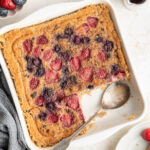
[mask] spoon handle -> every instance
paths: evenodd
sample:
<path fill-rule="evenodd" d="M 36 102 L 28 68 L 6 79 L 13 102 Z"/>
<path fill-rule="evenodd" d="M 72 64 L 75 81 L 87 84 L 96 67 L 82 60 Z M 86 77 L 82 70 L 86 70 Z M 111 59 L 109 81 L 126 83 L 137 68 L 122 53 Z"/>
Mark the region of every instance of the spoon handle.
<path fill-rule="evenodd" d="M 87 122 L 86 122 L 77 129 L 71 136 L 67 138 L 62 140 L 62 141 L 55 145 L 56 146 L 52 149 L 55 150 L 66 150 L 70 143 L 72 139 L 80 133 L 82 129 L 90 123 L 98 114 L 102 109 L 102 107 L 100 110 L 95 113 L 94 114 L 93 116 L 89 118 Z"/>

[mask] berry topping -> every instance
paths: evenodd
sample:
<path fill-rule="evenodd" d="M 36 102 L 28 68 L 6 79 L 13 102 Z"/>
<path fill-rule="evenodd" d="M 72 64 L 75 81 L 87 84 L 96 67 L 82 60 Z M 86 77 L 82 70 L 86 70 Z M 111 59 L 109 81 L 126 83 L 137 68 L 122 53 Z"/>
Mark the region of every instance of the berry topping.
<path fill-rule="evenodd" d="M 25 4 L 26 0 L 13 0 L 15 4 L 21 6 Z"/>
<path fill-rule="evenodd" d="M 76 36 L 72 36 L 71 41 L 73 44 L 78 45 L 81 43 L 81 38 L 79 36 L 75 35 Z"/>
<path fill-rule="evenodd" d="M 64 76 L 60 81 L 60 87 L 61 89 L 65 89 L 69 84 L 70 83 L 69 78 L 68 76 Z"/>
<path fill-rule="evenodd" d="M 125 75 L 126 76 L 125 72 L 120 70 L 121 71 L 119 71 L 114 75 L 111 76 L 111 80 L 113 81 L 117 81 L 121 79 L 124 79 Z"/>
<path fill-rule="evenodd" d="M 101 69 L 101 68 L 97 70 L 97 78 L 101 79 L 105 79 L 107 76 L 107 71 L 103 69 Z"/>
<path fill-rule="evenodd" d="M 45 68 L 43 67 L 39 67 L 37 68 L 36 69 L 36 70 L 34 74 L 35 77 L 42 77 L 45 73 Z"/>
<path fill-rule="evenodd" d="M 41 59 L 39 58 L 33 58 L 32 61 L 33 61 L 33 65 L 36 65 L 34 66 L 39 67 L 42 63 Z"/>
<path fill-rule="evenodd" d="M 111 64 L 111 74 L 113 75 L 117 75 L 120 70 L 120 68 L 117 64 L 113 64 L 112 66 Z"/>
<path fill-rule="evenodd" d="M 58 58 L 54 60 L 51 62 L 51 68 L 56 71 L 59 71 L 60 70 L 62 66 L 62 62 L 60 58 L 59 60 Z"/>
<path fill-rule="evenodd" d="M 106 40 L 103 44 L 103 50 L 107 52 L 112 51 L 113 46 L 113 42 L 112 41 Z"/>
<path fill-rule="evenodd" d="M 5 17 L 7 16 L 8 12 L 8 10 L 4 8 L 0 7 L 0 16 Z"/>
<path fill-rule="evenodd" d="M 37 97 L 35 100 L 35 104 L 38 106 L 42 106 L 44 102 L 44 98 L 41 96 Z"/>
<path fill-rule="evenodd" d="M 82 39 L 81 40 L 83 44 L 88 44 L 90 41 L 89 37 L 82 37 Z"/>
<path fill-rule="evenodd" d="M 142 133 L 142 136 L 144 140 L 149 141 L 150 141 L 150 128 L 145 129 Z"/>
<path fill-rule="evenodd" d="M 79 57 L 74 57 L 69 61 L 71 62 L 69 62 L 72 69 L 76 71 L 78 71 L 79 70 L 81 65 Z"/>
<path fill-rule="evenodd" d="M 59 78 L 58 73 L 54 71 L 49 69 L 49 70 L 46 71 L 45 78 L 47 84 L 51 83 L 55 83 L 58 79 Z"/>
<path fill-rule="evenodd" d="M 82 34 L 86 34 L 90 29 L 87 23 L 83 23 L 83 24 L 79 26 L 76 30 L 77 34 L 82 35 Z"/>
<path fill-rule="evenodd" d="M 94 40 L 98 43 L 103 42 L 103 37 L 100 35 L 98 34 L 96 35 Z"/>
<path fill-rule="evenodd" d="M 73 34 L 73 30 L 71 28 L 67 27 L 66 29 L 65 27 L 64 34 L 65 36 L 69 37 Z"/>
<path fill-rule="evenodd" d="M 77 94 L 73 94 L 75 95 L 69 96 L 69 101 L 68 99 L 67 104 L 71 109 L 76 110 L 79 108 L 79 99 Z"/>
<path fill-rule="evenodd" d="M 51 123 L 57 123 L 58 121 L 58 116 L 56 114 L 50 113 L 47 117 L 47 121 Z"/>
<path fill-rule="evenodd" d="M 55 37 L 56 40 L 63 39 L 64 37 L 64 35 L 60 34 L 56 34 Z"/>
<path fill-rule="evenodd" d="M 68 74 L 69 72 L 69 70 L 67 66 L 63 66 L 62 69 L 62 71 L 64 74 Z"/>
<path fill-rule="evenodd" d="M 37 88 L 39 84 L 39 80 L 35 78 L 32 78 L 29 83 L 30 89 L 33 90 Z"/>
<path fill-rule="evenodd" d="M 6 9 L 11 10 L 15 10 L 16 8 L 16 4 L 12 1 L 14 0 L 0 0 L 0 6 Z"/>
<path fill-rule="evenodd" d="M 93 79 L 93 68 L 91 67 L 88 67 L 84 68 L 79 71 L 79 75 L 80 79 L 86 82 L 91 82 Z"/>
<path fill-rule="evenodd" d="M 25 59 L 27 62 L 27 67 L 26 67 L 28 72 L 30 72 L 30 74 L 33 70 L 33 62 L 31 57 L 27 56 L 26 55 Z"/>
<path fill-rule="evenodd" d="M 68 128 L 72 125 L 74 120 L 74 116 L 71 114 L 65 114 L 60 117 L 60 121 L 62 122 L 63 126 L 67 127 Z"/>
<path fill-rule="evenodd" d="M 45 121 L 47 116 L 47 113 L 46 113 L 42 111 L 38 114 L 38 118 L 42 121 Z"/>
<path fill-rule="evenodd" d="M 77 84 L 77 80 L 76 76 L 71 76 L 70 78 L 70 82 L 75 85 Z"/>
<path fill-rule="evenodd" d="M 50 112 L 52 112 L 56 110 L 56 107 L 54 102 L 52 101 L 48 102 L 46 105 L 46 109 Z"/>
<path fill-rule="evenodd" d="M 39 57 L 41 53 L 41 50 L 39 46 L 38 46 L 34 49 L 33 54 L 34 57 Z"/>
<path fill-rule="evenodd" d="M 95 28 L 97 26 L 98 22 L 98 18 L 94 17 L 88 17 L 87 20 L 90 27 Z"/>
<path fill-rule="evenodd" d="M 49 61 L 52 55 L 52 51 L 50 50 L 45 50 L 43 54 L 43 60 L 48 61 Z"/>
<path fill-rule="evenodd" d="M 60 90 L 56 92 L 56 99 L 57 101 L 61 101 L 65 96 L 65 92 L 64 94 L 63 90 Z"/>
<path fill-rule="evenodd" d="M 83 113 L 81 109 L 78 110 L 79 114 L 79 119 L 84 121 L 85 119 Z"/>
<path fill-rule="evenodd" d="M 47 44 L 48 42 L 48 40 L 46 36 L 44 35 L 39 35 L 41 36 L 37 37 L 36 43 L 39 44 Z"/>
<path fill-rule="evenodd" d="M 45 87 L 42 91 L 41 94 L 41 95 L 44 99 L 45 100 L 50 97 L 52 96 L 53 92 L 54 91 L 50 88 Z"/>
<path fill-rule="evenodd" d="M 33 47 L 32 42 L 32 40 L 27 39 L 27 41 L 26 39 L 23 43 L 23 47 L 24 51 L 28 54 L 32 51 L 32 45 Z"/>
<path fill-rule="evenodd" d="M 99 51 L 98 56 L 99 60 L 103 61 L 102 62 L 106 61 L 107 57 L 105 53 L 103 51 Z"/>
<path fill-rule="evenodd" d="M 81 52 L 79 58 L 81 59 L 79 60 L 84 60 L 90 57 L 90 49 L 88 48 L 83 48 Z"/>
<path fill-rule="evenodd" d="M 66 62 L 70 59 L 70 51 L 68 50 L 69 51 L 61 52 L 60 51 L 59 55 L 62 59 L 65 63 Z"/>
<path fill-rule="evenodd" d="M 54 52 L 59 53 L 61 51 L 61 47 L 59 45 L 55 45 L 53 49 Z"/>

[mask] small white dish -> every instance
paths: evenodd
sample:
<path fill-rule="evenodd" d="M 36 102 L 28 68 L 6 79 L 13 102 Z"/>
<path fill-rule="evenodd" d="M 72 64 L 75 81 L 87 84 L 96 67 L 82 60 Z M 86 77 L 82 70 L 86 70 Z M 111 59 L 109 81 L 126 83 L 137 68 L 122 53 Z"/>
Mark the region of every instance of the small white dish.
<path fill-rule="evenodd" d="M 145 130 L 143 129 L 150 128 L 150 121 L 149 121 L 147 122 L 146 122 L 138 124 L 129 130 L 127 134 L 121 138 L 121 139 L 117 145 L 116 148 L 116 150 L 146 150 L 146 149 L 150 143 L 146 141 L 142 138 L 141 133 Z"/>

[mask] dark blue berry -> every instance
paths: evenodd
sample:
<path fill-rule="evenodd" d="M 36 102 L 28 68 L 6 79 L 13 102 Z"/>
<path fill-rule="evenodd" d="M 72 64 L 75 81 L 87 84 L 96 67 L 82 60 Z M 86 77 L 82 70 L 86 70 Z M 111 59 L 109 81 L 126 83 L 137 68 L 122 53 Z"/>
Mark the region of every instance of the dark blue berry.
<path fill-rule="evenodd" d="M 59 45 L 55 45 L 53 49 L 54 52 L 59 53 L 61 51 L 61 47 Z"/>
<path fill-rule="evenodd" d="M 46 100 L 52 96 L 53 92 L 54 91 L 50 88 L 45 87 L 42 91 L 41 94 L 42 97 Z"/>
<path fill-rule="evenodd" d="M 34 65 L 37 67 L 39 67 L 42 63 L 41 59 L 39 58 L 33 58 L 33 60 L 32 60 Z"/>
<path fill-rule="evenodd" d="M 64 35 L 60 34 L 56 34 L 55 37 L 56 40 L 63 39 L 64 37 Z"/>
<path fill-rule="evenodd" d="M 103 42 L 103 37 L 98 34 L 96 35 L 94 40 L 98 43 L 99 43 Z"/>
<path fill-rule="evenodd" d="M 43 67 L 38 67 L 37 69 L 36 67 L 36 72 L 34 74 L 35 77 L 42 77 L 45 73 L 45 68 Z"/>
<path fill-rule="evenodd" d="M 83 45 L 84 44 L 88 44 L 90 41 L 89 37 L 83 37 L 82 40 Z"/>
<path fill-rule="evenodd" d="M 16 5 L 20 5 L 21 6 L 25 4 L 26 0 L 13 0 L 13 1 Z"/>
<path fill-rule="evenodd" d="M 108 52 L 112 50 L 113 46 L 113 42 L 108 40 L 106 40 L 103 44 L 103 48 L 102 46 L 103 50 L 104 51 Z"/>
<path fill-rule="evenodd" d="M 112 66 L 111 64 L 111 73 L 112 75 L 116 75 L 120 70 L 120 68 L 117 64 L 113 64 Z"/>
<path fill-rule="evenodd" d="M 69 51 L 61 52 L 60 51 L 59 55 L 62 59 L 63 61 L 67 62 L 70 58 L 70 51 L 68 50 Z"/>
<path fill-rule="evenodd" d="M 26 55 L 25 59 L 27 62 L 27 66 L 26 67 L 28 72 L 31 73 L 33 72 L 33 62 L 31 57 L 27 56 Z"/>
<path fill-rule="evenodd" d="M 64 74 L 68 74 L 69 72 L 69 70 L 67 66 L 63 66 L 62 69 L 62 71 Z"/>
<path fill-rule="evenodd" d="M 79 45 L 82 41 L 82 39 L 78 36 L 76 35 L 71 37 L 71 42 L 76 45 Z"/>
<path fill-rule="evenodd" d="M 52 101 L 46 104 L 46 109 L 50 112 L 52 112 L 56 110 L 56 107 L 54 102 Z"/>
<path fill-rule="evenodd" d="M 0 16 L 5 17 L 7 16 L 8 12 L 8 10 L 4 8 L 0 7 Z"/>
<path fill-rule="evenodd" d="M 47 116 L 47 113 L 46 113 L 42 111 L 38 114 L 38 118 L 42 121 L 45 121 Z"/>

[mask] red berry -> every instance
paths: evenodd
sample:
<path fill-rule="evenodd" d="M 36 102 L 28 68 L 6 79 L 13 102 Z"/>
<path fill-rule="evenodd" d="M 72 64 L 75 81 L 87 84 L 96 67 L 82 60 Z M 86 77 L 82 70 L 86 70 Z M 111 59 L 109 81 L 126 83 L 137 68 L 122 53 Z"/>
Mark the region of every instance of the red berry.
<path fill-rule="evenodd" d="M 71 59 L 70 62 L 70 66 L 76 71 L 78 71 L 79 70 L 81 65 L 79 57 L 75 57 Z"/>
<path fill-rule="evenodd" d="M 149 141 L 150 141 L 150 128 L 145 129 L 142 133 L 142 136 L 144 140 Z"/>
<path fill-rule="evenodd" d="M 60 120 L 64 126 L 68 128 L 72 125 L 74 120 L 74 116 L 71 114 L 65 114 L 61 116 L 60 119 Z"/>
<path fill-rule="evenodd" d="M 48 42 L 48 40 L 46 36 L 44 35 L 39 35 L 41 36 L 37 37 L 36 43 L 39 44 L 47 44 Z"/>
<path fill-rule="evenodd" d="M 30 89 L 32 90 L 36 89 L 39 84 L 39 80 L 35 78 L 32 78 L 29 83 Z"/>
<path fill-rule="evenodd" d="M 111 76 L 111 80 L 113 81 L 117 81 L 123 79 L 124 79 L 125 75 L 126 76 L 125 72 L 120 70 L 121 71 L 119 71 L 114 75 Z"/>
<path fill-rule="evenodd" d="M 24 51 L 28 54 L 32 51 L 32 45 L 33 47 L 32 42 L 32 40 L 27 39 L 27 41 L 26 39 L 23 43 L 23 47 Z"/>
<path fill-rule="evenodd" d="M 105 79 L 107 76 L 107 71 L 103 69 L 99 68 L 101 69 L 98 69 L 97 74 L 97 78 L 101 79 Z"/>
<path fill-rule="evenodd" d="M 89 27 L 95 28 L 97 26 L 98 22 L 98 18 L 94 17 L 89 17 L 87 18 L 88 24 L 91 26 Z"/>
<path fill-rule="evenodd" d="M 85 68 L 84 68 L 79 71 L 79 75 L 80 79 L 81 79 L 86 82 L 91 82 L 93 79 L 93 68 L 91 67 L 87 67 Z"/>
<path fill-rule="evenodd" d="M 80 56 L 80 60 L 84 60 L 90 57 L 90 49 L 88 48 L 83 48 L 81 52 L 79 58 Z"/>
<path fill-rule="evenodd" d="M 90 29 L 87 23 L 83 23 L 83 24 L 79 26 L 76 30 L 77 34 L 83 34 L 87 33 Z"/>
<path fill-rule="evenodd" d="M 79 112 L 79 116 L 80 120 L 86 121 L 85 120 L 83 113 L 81 109 L 79 109 L 78 112 Z"/>
<path fill-rule="evenodd" d="M 33 54 L 34 57 L 39 57 L 41 53 L 41 50 L 39 46 L 38 46 L 34 49 Z"/>
<path fill-rule="evenodd" d="M 77 94 L 73 94 L 75 95 L 69 96 L 68 102 L 67 100 L 67 105 L 74 110 L 77 110 L 79 107 L 79 99 Z"/>
<path fill-rule="evenodd" d="M 62 62 L 60 58 L 59 60 L 58 58 L 54 60 L 51 62 L 51 68 L 56 71 L 59 71 L 60 70 L 62 66 Z"/>
<path fill-rule="evenodd" d="M 12 1 L 14 0 L 0 0 L 0 6 L 9 10 L 15 10 L 16 8 L 16 4 Z"/>
<path fill-rule="evenodd" d="M 44 98 L 41 96 L 40 96 L 35 99 L 35 103 L 38 107 L 39 106 L 43 105 L 44 101 Z"/>
<path fill-rule="evenodd" d="M 99 60 L 103 61 L 102 62 L 106 61 L 106 57 L 107 58 L 105 53 L 103 51 L 99 51 L 98 56 Z"/>
<path fill-rule="evenodd" d="M 56 114 L 50 113 L 47 117 L 48 122 L 53 123 L 57 123 L 58 121 L 58 116 Z"/>
<path fill-rule="evenodd" d="M 51 83 L 55 83 L 58 79 L 59 78 L 58 73 L 54 71 L 49 69 L 49 70 L 46 71 L 45 78 L 47 84 Z"/>
<path fill-rule="evenodd" d="M 43 60 L 48 61 L 49 61 L 52 55 L 52 51 L 50 50 L 45 50 L 43 54 Z"/>

